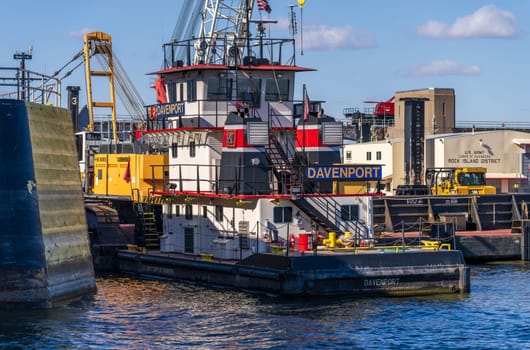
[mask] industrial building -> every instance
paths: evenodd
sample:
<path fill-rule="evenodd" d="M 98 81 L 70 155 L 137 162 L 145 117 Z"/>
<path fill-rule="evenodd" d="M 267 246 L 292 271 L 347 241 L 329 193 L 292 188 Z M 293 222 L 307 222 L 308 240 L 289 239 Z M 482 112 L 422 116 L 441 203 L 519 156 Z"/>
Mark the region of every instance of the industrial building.
<path fill-rule="evenodd" d="M 530 132 L 502 129 L 475 132 L 455 133 L 455 97 L 453 89 L 430 89 L 397 92 L 395 96 L 395 125 L 387 129 L 386 139 L 373 142 L 368 142 L 345 145 L 343 156 L 344 163 L 382 165 L 384 193 L 393 194 L 398 185 L 425 184 L 424 176 L 426 169 L 434 167 L 483 167 L 487 169 L 486 178 L 488 184 L 495 186 L 498 192 L 530 192 L 529 178 L 530 174 Z M 374 190 L 373 184 L 366 187 Z"/>

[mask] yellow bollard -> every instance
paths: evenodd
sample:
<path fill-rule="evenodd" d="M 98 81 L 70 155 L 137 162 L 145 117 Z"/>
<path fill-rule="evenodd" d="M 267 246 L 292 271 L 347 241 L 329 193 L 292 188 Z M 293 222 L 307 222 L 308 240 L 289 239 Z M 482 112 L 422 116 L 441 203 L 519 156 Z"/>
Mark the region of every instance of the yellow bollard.
<path fill-rule="evenodd" d="M 323 242 L 323 243 L 328 245 L 329 248 L 335 248 L 336 244 L 336 233 L 334 232 L 329 232 L 328 239 L 325 239 Z"/>

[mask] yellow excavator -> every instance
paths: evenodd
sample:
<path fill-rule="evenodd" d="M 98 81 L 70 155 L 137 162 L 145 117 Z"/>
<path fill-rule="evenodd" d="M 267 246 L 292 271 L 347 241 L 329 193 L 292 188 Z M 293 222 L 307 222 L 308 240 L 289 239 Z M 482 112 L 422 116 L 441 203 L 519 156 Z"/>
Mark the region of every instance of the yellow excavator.
<path fill-rule="evenodd" d="M 430 189 L 432 195 L 463 195 L 496 194 L 496 187 L 486 184 L 486 175 L 487 169 L 483 167 L 463 167 L 459 168 L 428 168 L 426 172 L 426 179 L 427 185 Z"/>

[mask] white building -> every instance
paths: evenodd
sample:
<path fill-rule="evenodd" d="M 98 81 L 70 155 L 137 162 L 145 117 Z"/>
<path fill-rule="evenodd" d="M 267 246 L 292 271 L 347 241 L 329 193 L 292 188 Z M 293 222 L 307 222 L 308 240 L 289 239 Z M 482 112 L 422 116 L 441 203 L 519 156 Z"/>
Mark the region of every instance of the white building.
<path fill-rule="evenodd" d="M 498 130 L 468 133 L 439 134 L 427 136 L 425 141 L 423 165 L 424 170 L 431 167 L 487 167 L 487 178 L 488 184 L 496 186 L 498 192 L 514 192 L 530 190 L 528 179 L 530 174 L 530 133 L 504 129 Z M 371 164 L 381 164 L 383 177 L 392 183 L 385 191 L 389 194 L 400 185 L 406 184 L 405 177 L 405 153 L 403 139 L 394 139 L 370 143 L 358 143 L 344 146 L 344 163 Z"/>

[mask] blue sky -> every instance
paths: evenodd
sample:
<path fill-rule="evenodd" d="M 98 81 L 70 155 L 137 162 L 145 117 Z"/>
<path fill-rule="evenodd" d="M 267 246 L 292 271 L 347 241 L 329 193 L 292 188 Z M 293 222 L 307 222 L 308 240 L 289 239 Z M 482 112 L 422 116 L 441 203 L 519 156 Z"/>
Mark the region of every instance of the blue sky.
<path fill-rule="evenodd" d="M 296 98 L 301 98 L 302 84 L 306 84 L 311 99 L 326 100 L 326 114 L 341 118 L 346 107 L 370 107 L 364 100 L 387 100 L 397 91 L 434 87 L 456 89 L 456 121 L 530 122 L 530 43 L 528 29 L 530 25 L 530 2 L 518 0 L 477 1 L 402 0 L 396 1 L 306 0 L 302 16 L 297 8 L 298 33 L 303 32 L 303 56 L 298 51 L 297 64 L 318 69 L 314 72 L 298 74 Z M 149 87 L 153 81 L 146 73 L 159 69 L 162 62 L 162 44 L 168 41 L 174 29 L 183 0 L 118 0 L 73 2 L 64 0 L 32 1 L 4 0 L 0 42 L 0 66 L 15 66 L 19 63 L 12 59 L 13 53 L 27 50 L 33 45 L 33 58 L 26 66 L 35 71 L 51 74 L 69 61 L 83 46 L 83 34 L 88 31 L 102 31 L 112 35 L 114 51 L 147 105 L 154 102 L 154 91 Z M 285 31 L 289 5 L 297 1 L 268 0 L 273 12 L 265 16 L 280 21 L 272 30 Z M 72 76 L 64 80 L 62 85 L 81 85 L 83 98 L 84 76 L 79 68 Z"/>

